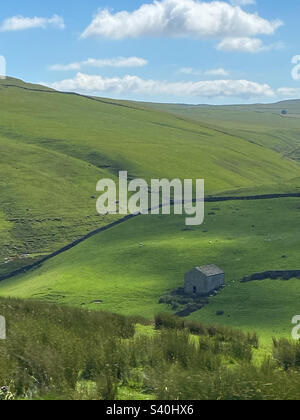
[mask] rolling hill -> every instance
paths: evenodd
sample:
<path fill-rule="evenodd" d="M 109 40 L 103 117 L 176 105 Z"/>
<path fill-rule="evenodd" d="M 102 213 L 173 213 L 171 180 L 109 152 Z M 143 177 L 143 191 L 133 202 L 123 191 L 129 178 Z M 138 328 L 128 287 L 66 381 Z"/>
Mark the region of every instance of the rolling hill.
<path fill-rule="evenodd" d="M 0 96 L 1 118 L 0 126 L 1 176 L 0 230 L 1 240 L 0 259 L 7 264 L 0 265 L 0 275 L 28 262 L 23 259 L 35 258 L 53 251 L 99 226 L 109 223 L 113 217 L 99 217 L 95 211 L 95 185 L 100 177 L 114 177 L 120 169 L 126 169 L 132 177 L 142 177 L 148 179 L 155 177 L 182 178 L 206 178 L 206 194 L 215 194 L 235 191 L 240 194 L 245 190 L 269 192 L 295 190 L 297 183 L 290 180 L 300 177 L 300 167 L 290 159 L 271 150 L 271 142 L 262 148 L 238 136 L 221 132 L 196 121 L 151 108 L 149 104 L 142 104 L 85 97 L 78 95 L 60 93 L 44 87 L 25 83 L 16 79 L 9 78 L 0 81 Z"/>
<path fill-rule="evenodd" d="M 268 270 L 289 270 L 299 268 L 299 238 L 294 229 L 300 224 L 299 197 L 269 200 L 235 201 L 207 204 L 205 225 L 187 229 L 182 216 L 140 216 L 99 234 L 31 271 L 0 283 L 0 295 L 43 300 L 54 303 L 73 305 L 87 308 L 108 310 L 128 315 L 141 315 L 150 319 L 159 311 L 172 311 L 171 307 L 159 303 L 160 298 L 183 286 L 184 273 L 194 266 L 215 263 L 225 269 L 227 286 L 218 296 L 211 299 L 209 305 L 191 315 L 192 318 L 210 323 L 219 323 L 256 331 L 267 338 L 273 335 L 289 335 L 291 331 L 291 319 L 299 310 L 299 279 L 286 281 L 278 280 L 268 280 L 246 283 L 240 283 L 244 276 Z M 224 317 L 216 316 L 217 311 L 224 311 Z"/>
<path fill-rule="evenodd" d="M 300 115 L 300 100 L 294 100 L 292 101 L 285 101 L 272 104 L 267 104 L 220 106 L 200 106 L 178 105 L 149 104 L 149 108 L 159 109 L 166 111 L 183 118 L 192 120 L 208 127 L 212 127 L 216 130 L 236 136 L 240 137 L 248 141 L 271 149 L 282 154 L 284 156 L 299 161 L 300 157 L 299 121 Z M 286 115 L 282 115 L 282 111 L 285 111 Z"/>
<path fill-rule="evenodd" d="M 205 178 L 207 196 L 300 192 L 299 146 L 300 108 L 298 101 L 271 105 L 220 107 L 152 104 L 112 100 L 59 92 L 11 78 L 0 80 L 0 194 L 0 276 L 40 258 L 98 228 L 116 220 L 119 216 L 98 216 L 95 209 L 96 183 L 102 177 L 116 178 L 120 170 L 127 170 L 131 178 Z M 184 272 L 195 265 L 212 262 L 224 267 L 228 276 L 228 287 L 206 307 L 191 317 L 211 322 L 217 320 L 229 325 L 259 330 L 267 335 L 277 332 L 289 334 L 289 319 L 297 312 L 299 280 L 254 282 L 245 285 L 240 283 L 241 277 L 259 271 L 298 268 L 299 241 L 295 231 L 299 225 L 299 198 L 283 198 L 279 199 L 207 204 L 205 225 L 187 230 L 181 217 L 145 216 L 136 218 L 99 234 L 31 271 L 0 283 L 0 295 L 42 299 L 52 302 L 111 310 L 126 314 L 141 314 L 147 317 L 162 309 L 172 311 L 169 307 L 158 304 L 160 297 L 182 285 Z M 223 310 L 226 316 L 216 319 L 217 310 Z M 288 115 L 281 116 L 281 109 L 287 109 Z"/>

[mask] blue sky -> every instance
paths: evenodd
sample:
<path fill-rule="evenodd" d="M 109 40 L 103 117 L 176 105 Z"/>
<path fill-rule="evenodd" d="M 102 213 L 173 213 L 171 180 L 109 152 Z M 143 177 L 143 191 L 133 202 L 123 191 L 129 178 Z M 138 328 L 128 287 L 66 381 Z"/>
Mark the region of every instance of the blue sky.
<path fill-rule="evenodd" d="M 55 0 L 13 0 L 1 3 L 0 20 L 0 54 L 6 58 L 8 75 L 32 82 L 42 82 L 60 90 L 70 90 L 107 97 L 152 101 L 220 104 L 231 103 L 272 102 L 277 100 L 300 97 L 300 72 L 295 68 L 300 61 L 300 27 L 298 21 L 300 10 L 299 0 L 284 2 L 269 0 L 226 0 L 217 2 L 194 0 L 121 0 L 89 0 L 85 1 Z"/>

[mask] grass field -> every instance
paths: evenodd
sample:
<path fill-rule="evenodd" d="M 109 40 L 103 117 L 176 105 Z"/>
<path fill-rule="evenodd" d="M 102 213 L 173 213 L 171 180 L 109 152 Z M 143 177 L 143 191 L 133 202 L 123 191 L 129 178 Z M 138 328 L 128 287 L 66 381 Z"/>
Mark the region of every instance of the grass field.
<path fill-rule="evenodd" d="M 219 107 L 149 104 L 64 94 L 14 79 L 0 80 L 0 195 L 0 276 L 52 252 L 95 229 L 108 224 L 120 216 L 99 216 L 96 212 L 96 183 L 101 178 L 116 178 L 120 170 L 127 170 L 130 178 L 141 177 L 148 181 L 153 178 L 205 178 L 207 195 L 235 195 L 300 192 L 299 142 L 300 102 L 294 101 L 270 105 Z M 299 269 L 299 241 L 298 234 L 300 201 L 295 198 L 207 203 L 205 225 L 187 229 L 181 216 L 141 216 L 97 235 L 31 271 L 0 283 L 0 295 L 42 300 L 53 303 L 113 311 L 127 315 L 141 315 L 151 319 L 158 311 L 172 312 L 172 307 L 158 303 L 161 297 L 182 286 L 184 273 L 197 265 L 215 263 L 225 269 L 228 286 L 203 309 L 190 315 L 192 319 L 258 331 L 266 341 L 273 335 L 290 336 L 292 317 L 300 311 L 299 278 L 287 281 L 271 280 L 243 284 L 239 281 L 246 275 L 267 270 Z M 286 109 L 288 114 L 282 117 L 281 110 Z M 217 311 L 224 312 L 223 316 L 216 316 Z"/>
<path fill-rule="evenodd" d="M 100 217 L 95 212 L 95 187 L 98 180 L 103 177 L 114 178 L 121 169 L 128 171 L 131 177 L 156 178 L 206 178 L 206 194 L 242 194 L 248 191 L 252 193 L 298 191 L 300 168 L 288 155 L 283 157 L 282 153 L 298 147 L 298 138 L 295 134 L 299 120 L 276 119 L 282 124 L 288 138 L 288 150 L 273 147 L 272 139 L 267 136 L 261 145 L 254 144 L 239 133 L 226 133 L 212 127 L 215 123 L 209 124 L 208 110 L 204 116 L 205 124 L 192 117 L 181 116 L 155 109 L 151 105 L 58 93 L 43 87 L 27 84 L 19 80 L 9 78 L 0 81 L 0 154 L 1 158 L 0 175 L 0 263 L 0 274 L 6 273 L 65 245 L 90 231 L 111 221 L 114 216 Z M 255 126 L 259 137 L 261 133 L 255 121 L 250 119 Z M 214 110 L 210 115 L 214 122 Z M 236 122 L 232 121 L 231 125 L 235 128 Z"/>
<path fill-rule="evenodd" d="M 216 130 L 240 137 L 250 142 L 269 148 L 290 158 L 299 161 L 300 157 L 299 123 L 300 111 L 300 100 L 287 101 L 266 105 L 259 104 L 253 105 L 249 105 L 217 106 L 219 107 L 207 106 L 171 105 L 154 104 L 148 106 L 151 108 L 167 111 L 173 114 L 199 123 L 205 126 L 212 127 Z M 282 115 L 282 110 L 286 111 L 287 115 Z"/>
<path fill-rule="evenodd" d="M 112 229 L 97 235 L 69 251 L 49 261 L 39 268 L 20 276 L 0 283 L 0 295 L 40 299 L 51 302 L 108 310 L 128 315 L 140 315 L 150 318 L 159 311 L 172 311 L 168 306 L 157 304 L 160 297 L 183 285 L 184 273 L 195 266 L 214 263 L 225 269 L 227 286 L 217 297 L 210 299 L 210 304 L 203 309 L 191 315 L 191 318 L 211 323 L 218 323 L 256 331 L 267 339 L 274 335 L 290 336 L 292 327 L 291 318 L 300 312 L 300 292 L 299 279 L 286 281 L 276 280 L 257 281 L 244 284 L 239 281 L 247 275 L 268 270 L 285 270 L 299 269 L 299 237 L 296 232 L 300 222 L 300 201 L 296 198 L 216 203 L 207 204 L 205 225 L 187 229 L 182 216 L 141 216 Z M 222 318 L 216 315 L 216 311 L 224 311 Z M 102 300 L 102 304 L 92 304 L 97 300 Z"/>

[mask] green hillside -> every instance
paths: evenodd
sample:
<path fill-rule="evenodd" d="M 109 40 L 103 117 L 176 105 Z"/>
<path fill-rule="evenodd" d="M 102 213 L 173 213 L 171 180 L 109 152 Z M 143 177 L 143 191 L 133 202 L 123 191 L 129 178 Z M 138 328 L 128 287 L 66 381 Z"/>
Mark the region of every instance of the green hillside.
<path fill-rule="evenodd" d="M 190 318 L 212 323 L 220 323 L 249 330 L 255 330 L 265 338 L 275 335 L 291 335 L 291 318 L 299 312 L 299 279 L 286 281 L 278 280 L 268 280 L 244 284 L 239 281 L 247 275 L 268 270 L 290 270 L 299 269 L 299 235 L 295 235 L 295 228 L 300 224 L 299 199 L 295 198 L 215 203 L 206 204 L 206 220 L 203 226 L 186 228 L 182 216 L 141 216 L 95 236 L 76 247 L 44 264 L 39 268 L 9 280 L 0 283 L 0 295 L 40 299 L 50 302 L 80 306 L 91 309 L 103 309 L 129 315 L 140 315 L 150 318 L 159 311 L 172 311 L 169 306 L 158 303 L 161 297 L 182 286 L 184 273 L 198 265 L 216 263 L 225 270 L 227 286 L 218 296 L 210 299 L 210 304 L 194 314 Z M 222 318 L 216 315 L 216 311 L 224 311 Z"/>
<path fill-rule="evenodd" d="M 221 106 L 206 106 L 150 104 L 146 105 L 151 109 L 159 109 L 163 111 L 167 111 L 182 118 L 192 120 L 225 133 L 240 137 L 250 142 L 270 148 L 291 159 L 300 160 L 300 135 L 299 137 L 300 100 L 294 100 L 268 104 Z M 281 115 L 283 110 L 286 115 Z"/>
<path fill-rule="evenodd" d="M 39 259 L 119 217 L 97 215 L 95 205 L 97 197 L 95 187 L 99 178 L 116 178 L 120 170 L 127 170 L 130 177 L 155 178 L 205 178 L 207 195 L 236 195 L 299 192 L 300 168 L 298 160 L 300 107 L 297 101 L 268 105 L 218 107 L 150 104 L 88 97 L 60 92 L 9 78 L 0 82 L 0 195 L 0 275 Z M 226 270 L 227 287 L 203 309 L 192 314 L 190 318 L 254 330 L 266 337 L 276 334 L 290 335 L 291 319 L 298 311 L 298 280 L 280 281 L 269 280 L 244 284 L 239 282 L 245 275 L 268 270 L 299 269 L 299 238 L 295 233 L 299 222 L 299 198 L 282 198 L 270 200 L 235 201 L 206 204 L 205 225 L 187 229 L 181 216 L 141 216 L 99 234 L 31 271 L 0 283 L 0 295 L 36 299 L 94 309 L 103 309 L 129 315 L 141 315 L 150 318 L 160 310 L 174 312 L 170 305 L 159 304 L 160 299 L 182 285 L 184 273 L 196 265 L 216 263 Z M 216 312 L 225 312 L 221 319 Z M 280 115 L 283 108 L 288 115 Z"/>
<path fill-rule="evenodd" d="M 16 79 L 0 80 L 0 180 L 0 263 L 0 275 L 63 246 L 100 226 L 107 224 L 116 217 L 111 216 L 103 217 L 97 215 L 95 209 L 95 186 L 100 177 L 113 177 L 121 170 L 128 170 L 131 177 L 206 178 L 206 194 L 259 192 L 297 191 L 300 169 L 293 160 L 271 150 L 272 144 L 265 143 L 263 148 L 248 141 L 243 136 L 227 134 L 206 126 L 197 120 L 187 119 L 151 108 L 149 104 L 142 104 L 60 93 L 44 87 L 25 83 Z M 297 147 L 296 136 L 290 140 Z M 287 120 L 280 119 L 284 125 Z"/>

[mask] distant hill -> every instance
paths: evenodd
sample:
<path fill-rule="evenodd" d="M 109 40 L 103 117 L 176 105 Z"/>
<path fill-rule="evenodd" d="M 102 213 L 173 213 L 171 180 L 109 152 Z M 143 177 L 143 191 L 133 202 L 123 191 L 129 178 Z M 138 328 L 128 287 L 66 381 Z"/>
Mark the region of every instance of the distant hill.
<path fill-rule="evenodd" d="M 48 87 L 42 85 L 29 83 L 24 82 L 23 80 L 11 77 L 7 77 L 5 78 L 0 78 L 0 88 L 16 87 L 31 90 L 29 89 L 34 89 L 46 91 L 50 91 L 54 92 L 54 90 Z"/>
<path fill-rule="evenodd" d="M 221 106 L 191 105 L 182 105 L 148 104 L 149 108 L 160 109 L 158 110 L 166 111 L 183 118 L 195 121 L 207 127 L 212 127 L 217 130 L 240 137 L 248 141 L 271 149 L 282 154 L 284 157 L 288 157 L 295 160 L 300 160 L 300 140 L 299 136 L 300 120 L 300 100 L 291 100 L 270 104 L 238 105 Z"/>
<path fill-rule="evenodd" d="M 300 120 L 291 118 L 283 118 L 276 111 L 263 113 L 254 107 L 222 108 L 201 108 L 185 106 L 160 105 L 87 97 L 79 95 L 57 92 L 46 87 L 26 83 L 13 77 L 0 81 L 0 195 L 0 274 L 7 272 L 53 251 L 89 232 L 114 220 L 119 216 L 98 216 L 95 209 L 96 183 L 102 177 L 115 178 L 120 170 L 128 170 L 130 177 L 155 178 L 206 178 L 206 194 L 243 194 L 247 192 L 274 192 L 297 191 L 300 168 L 296 161 L 298 156 Z"/>

